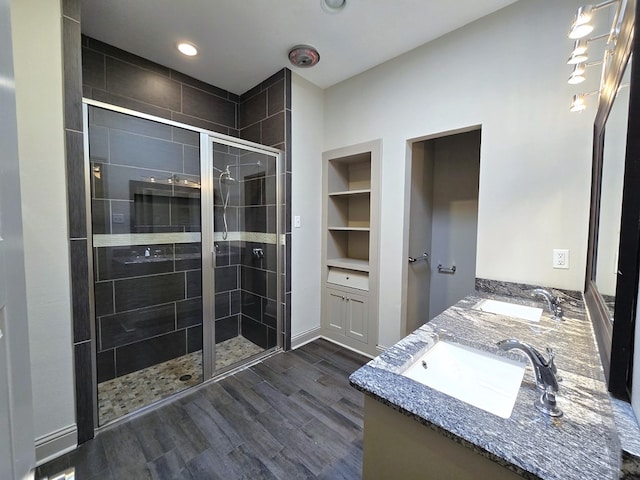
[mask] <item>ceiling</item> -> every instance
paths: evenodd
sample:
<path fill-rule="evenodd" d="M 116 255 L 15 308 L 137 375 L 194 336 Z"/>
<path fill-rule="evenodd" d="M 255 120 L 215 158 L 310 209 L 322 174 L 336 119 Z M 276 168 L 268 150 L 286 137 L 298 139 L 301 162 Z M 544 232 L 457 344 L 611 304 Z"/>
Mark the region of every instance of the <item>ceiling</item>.
<path fill-rule="evenodd" d="M 283 67 L 288 67 L 321 88 L 329 87 L 506 6 L 517 0 L 348 0 L 345 9 L 336 14 L 325 13 L 318 0 L 82 0 L 82 30 L 84 34 L 179 71 L 236 94 L 242 94 Z M 305 69 L 289 65 L 287 53 L 296 44 L 309 44 L 318 49 L 322 60 L 314 67 Z M 201 52 L 195 57 L 185 57 L 175 49 L 177 42 L 186 40 L 198 46 Z"/>

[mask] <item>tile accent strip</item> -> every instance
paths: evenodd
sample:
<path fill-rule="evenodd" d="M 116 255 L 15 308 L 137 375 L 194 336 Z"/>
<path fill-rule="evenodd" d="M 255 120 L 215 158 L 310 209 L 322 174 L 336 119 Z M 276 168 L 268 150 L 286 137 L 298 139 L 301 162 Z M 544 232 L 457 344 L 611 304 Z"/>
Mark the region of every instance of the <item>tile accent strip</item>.
<path fill-rule="evenodd" d="M 150 245 L 189 243 L 199 243 L 202 235 L 198 232 L 176 232 L 174 233 L 149 233 L 127 234 L 99 234 L 93 235 L 93 247 L 117 247 L 135 245 Z M 271 244 L 278 244 L 277 234 L 256 232 L 229 232 L 226 241 L 240 241 Z M 214 241 L 223 241 L 222 234 L 217 232 L 214 235 Z M 280 242 L 283 246 L 286 241 L 285 235 L 281 235 Z"/>

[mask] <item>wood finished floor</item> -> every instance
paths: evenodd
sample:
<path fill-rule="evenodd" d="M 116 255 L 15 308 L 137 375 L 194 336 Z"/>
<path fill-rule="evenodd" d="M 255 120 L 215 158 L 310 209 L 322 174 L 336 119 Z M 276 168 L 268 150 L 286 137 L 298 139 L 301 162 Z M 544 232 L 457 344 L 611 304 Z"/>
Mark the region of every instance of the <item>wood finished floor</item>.
<path fill-rule="evenodd" d="M 348 385 L 348 376 L 369 359 L 324 340 L 317 340 L 294 351 L 278 354 L 254 366 L 146 414 L 103 432 L 74 451 L 38 468 L 36 478 L 43 478 L 71 467 L 76 469 L 76 480 L 213 479 L 361 479 L 362 456 L 363 395 Z"/>

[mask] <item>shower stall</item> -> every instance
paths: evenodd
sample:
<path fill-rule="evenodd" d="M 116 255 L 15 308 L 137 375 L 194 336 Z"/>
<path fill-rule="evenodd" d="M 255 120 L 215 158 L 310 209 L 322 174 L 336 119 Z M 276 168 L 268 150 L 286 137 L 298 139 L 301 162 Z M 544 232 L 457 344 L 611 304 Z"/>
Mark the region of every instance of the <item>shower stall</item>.
<path fill-rule="evenodd" d="M 85 123 L 85 154 L 88 165 L 87 193 L 92 202 L 88 222 L 91 228 L 90 274 L 93 280 L 93 336 L 95 340 L 96 421 L 99 426 L 266 355 L 282 346 L 281 321 L 283 236 L 281 230 L 281 159 L 279 150 L 86 99 L 84 107 Z"/>

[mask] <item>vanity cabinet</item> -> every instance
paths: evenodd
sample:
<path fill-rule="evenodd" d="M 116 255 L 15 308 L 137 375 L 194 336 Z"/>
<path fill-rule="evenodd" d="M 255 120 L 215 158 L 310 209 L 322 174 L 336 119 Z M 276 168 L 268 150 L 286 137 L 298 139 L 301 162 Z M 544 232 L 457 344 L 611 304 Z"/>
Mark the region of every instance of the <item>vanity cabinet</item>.
<path fill-rule="evenodd" d="M 322 266 L 323 275 L 322 328 L 323 335 L 339 343 L 371 355 L 377 354 L 378 311 L 378 252 L 380 140 L 328 151 L 323 154 L 323 225 Z"/>
<path fill-rule="evenodd" d="M 524 478 L 499 464 L 477 453 L 472 449 L 457 442 L 437 431 L 397 411 L 365 394 L 364 401 L 363 480 L 371 480 L 383 478 L 465 480 L 487 479 L 498 480 L 520 480 Z"/>
<path fill-rule="evenodd" d="M 343 335 L 366 344 L 368 342 L 369 304 L 368 294 L 358 293 L 356 290 L 347 288 L 339 288 L 327 286 L 326 293 L 327 328 L 336 334 Z"/>

